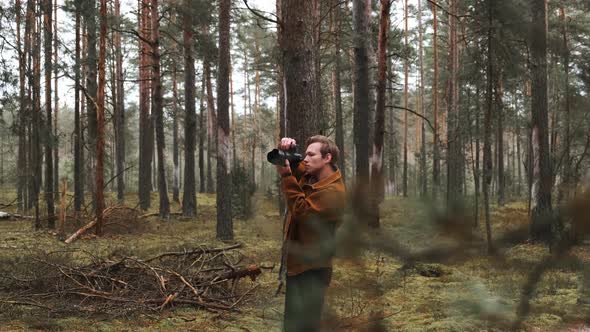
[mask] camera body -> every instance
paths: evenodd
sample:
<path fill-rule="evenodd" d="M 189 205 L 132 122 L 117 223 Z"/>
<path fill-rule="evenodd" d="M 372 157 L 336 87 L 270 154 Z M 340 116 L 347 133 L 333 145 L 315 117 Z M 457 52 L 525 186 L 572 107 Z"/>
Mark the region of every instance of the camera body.
<path fill-rule="evenodd" d="M 299 153 L 297 153 L 295 148 L 286 151 L 284 150 L 274 149 L 267 153 L 267 161 L 275 165 L 280 166 L 285 166 L 285 160 L 289 160 L 290 166 L 295 166 L 303 160 L 303 156 Z"/>

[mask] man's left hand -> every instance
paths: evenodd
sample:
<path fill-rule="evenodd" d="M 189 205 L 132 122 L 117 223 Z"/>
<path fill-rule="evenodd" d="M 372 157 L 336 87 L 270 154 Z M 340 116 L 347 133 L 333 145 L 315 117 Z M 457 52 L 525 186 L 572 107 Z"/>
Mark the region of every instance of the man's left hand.
<path fill-rule="evenodd" d="M 277 171 L 281 177 L 284 177 L 292 175 L 292 171 L 291 170 L 289 160 L 285 160 L 285 166 L 275 166 L 277 167 Z"/>

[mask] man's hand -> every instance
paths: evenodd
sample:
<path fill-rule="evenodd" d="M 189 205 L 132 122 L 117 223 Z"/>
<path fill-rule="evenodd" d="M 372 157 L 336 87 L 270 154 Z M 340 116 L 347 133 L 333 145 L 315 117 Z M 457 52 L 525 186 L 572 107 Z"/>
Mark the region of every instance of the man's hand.
<path fill-rule="evenodd" d="M 292 172 L 290 167 L 289 160 L 285 160 L 285 166 L 277 166 L 276 165 L 278 174 L 282 177 L 284 177 L 292 175 Z"/>
<path fill-rule="evenodd" d="M 296 142 L 294 139 L 287 137 L 283 137 L 285 138 L 282 138 L 277 149 L 287 151 L 291 149 L 296 147 Z"/>
<path fill-rule="evenodd" d="M 287 137 L 283 137 L 279 143 L 278 148 L 280 150 L 287 151 L 291 149 L 296 147 L 296 142 L 294 139 Z M 289 162 L 288 160 L 285 160 L 285 166 L 277 166 L 277 171 L 281 177 L 283 177 L 288 176 L 292 174 Z"/>

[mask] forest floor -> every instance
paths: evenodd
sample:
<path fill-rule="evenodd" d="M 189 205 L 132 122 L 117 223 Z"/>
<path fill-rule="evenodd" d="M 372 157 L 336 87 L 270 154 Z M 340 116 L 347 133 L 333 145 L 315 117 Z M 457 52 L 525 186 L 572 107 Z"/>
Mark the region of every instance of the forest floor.
<path fill-rule="evenodd" d="M 325 331 L 510 331 L 512 322 L 522 317 L 521 331 L 590 331 L 590 290 L 590 245 L 575 246 L 561 259 L 541 270 L 538 282 L 534 282 L 536 268 L 551 256 L 547 246 L 520 241 L 504 241 L 495 256 L 487 256 L 483 224 L 473 244 L 456 247 L 461 240 L 441 227 L 434 211 L 428 204 L 398 197 L 386 199 L 382 206 L 381 231 L 364 233 L 365 239 L 383 244 L 336 259 L 334 272 L 326 301 Z M 40 330 L 49 331 L 186 331 L 281 331 L 284 294 L 275 295 L 280 256 L 281 222 L 275 202 L 260 196 L 255 203 L 255 215 L 249 220 L 234 220 L 235 241 L 243 244 L 244 263 L 276 267 L 272 271 L 266 270 L 253 282 L 248 277 L 239 281 L 241 288 L 250 288 L 257 283 L 257 289 L 242 302 L 238 312 L 215 313 L 188 307 L 118 316 L 85 314 L 62 316 L 49 315 L 42 309 L 20 306 L 0 306 L 0 331 Z M 215 195 L 198 194 L 198 218 L 189 220 L 175 217 L 170 221 L 161 221 L 156 217 L 141 219 L 141 225 L 136 224 L 137 231 L 120 232 L 102 237 L 84 236 L 69 246 L 58 240 L 53 232 L 32 230 L 31 220 L 0 220 L 0 261 L 3 271 L 18 269 L 18 257 L 32 251 L 53 251 L 79 249 L 106 256 L 116 252 L 142 257 L 182 248 L 194 248 L 202 245 L 221 247 L 228 245 L 215 239 Z M 492 233 L 495 239 L 528 224 L 526 206 L 522 203 L 512 203 L 492 210 Z M 386 244 L 389 240 L 412 251 L 449 252 L 444 258 L 435 258 L 426 263 L 409 264 L 408 259 Z M 526 315 L 517 315 L 522 292 L 530 285 L 530 304 Z M 0 301 L 7 290 L 0 277 Z M 179 211 L 179 205 L 173 204 L 172 211 Z M 128 202 L 136 201 L 135 196 L 129 195 Z M 156 194 L 151 202 L 158 202 Z"/>

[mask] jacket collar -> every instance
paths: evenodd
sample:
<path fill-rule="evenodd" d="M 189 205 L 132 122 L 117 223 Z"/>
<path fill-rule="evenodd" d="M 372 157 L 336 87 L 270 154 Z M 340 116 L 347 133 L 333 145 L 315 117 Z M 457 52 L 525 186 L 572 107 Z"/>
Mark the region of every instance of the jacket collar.
<path fill-rule="evenodd" d="M 334 173 L 327 177 L 323 179 L 312 184 L 307 184 L 312 187 L 313 190 L 316 190 L 324 188 L 333 183 L 341 179 L 341 173 L 339 169 L 337 169 Z"/>

